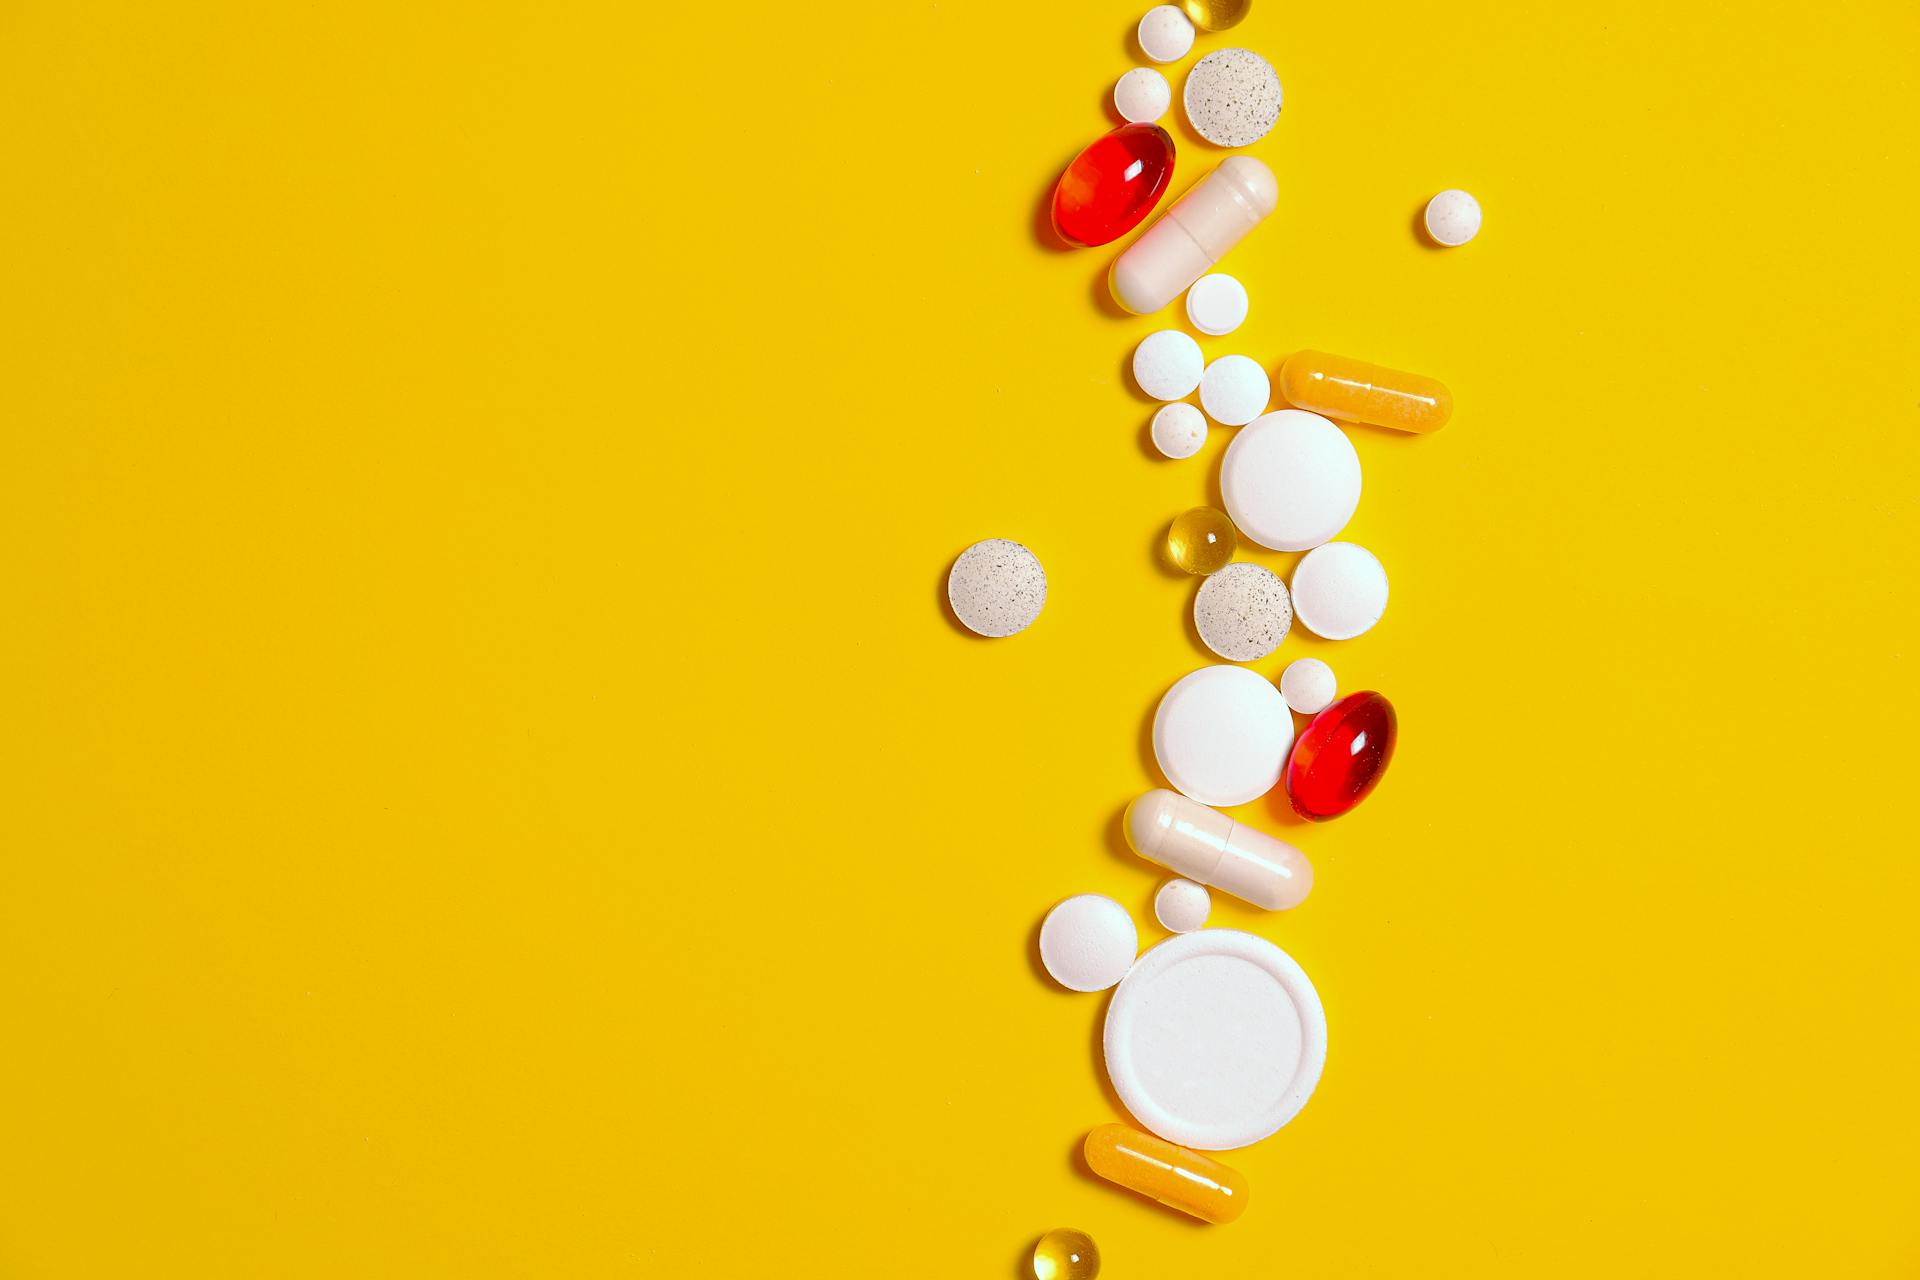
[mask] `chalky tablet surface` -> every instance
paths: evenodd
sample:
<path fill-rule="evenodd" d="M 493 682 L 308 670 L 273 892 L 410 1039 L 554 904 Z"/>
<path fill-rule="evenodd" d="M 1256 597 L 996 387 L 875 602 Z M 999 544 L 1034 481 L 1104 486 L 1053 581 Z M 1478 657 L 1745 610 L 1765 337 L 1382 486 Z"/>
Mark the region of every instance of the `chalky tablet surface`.
<path fill-rule="evenodd" d="M 1151 435 L 1154 446 L 1161 453 L 1170 459 L 1184 459 L 1192 456 L 1204 446 L 1209 431 L 1205 417 L 1198 408 L 1186 402 L 1173 402 L 1165 405 L 1157 411 L 1152 421 Z"/>
<path fill-rule="evenodd" d="M 1293 741 L 1293 720 L 1279 691 L 1270 681 L 1243 666 L 1211 665 L 1192 672 L 1171 686 L 1156 710 L 1152 735 L 1156 761 L 1172 787 L 1195 801 L 1214 807 L 1246 803 L 1266 793 L 1278 782 Z"/>
<path fill-rule="evenodd" d="M 1044 570 L 1032 552 L 1019 543 L 1004 539 L 989 539 L 974 544 L 961 553 L 950 570 L 947 588 L 949 601 L 957 618 L 969 629 L 985 637 L 1005 637 L 1026 629 L 1039 615 L 1046 601 L 1047 583 Z"/>
<path fill-rule="evenodd" d="M 1040 930 L 1039 947 L 1044 968 L 1055 981 L 1070 990 L 1084 992 L 1103 991 L 1123 979 L 1137 954 L 1137 932 L 1130 915 L 1120 903 L 1103 895 L 1081 894 L 1062 901 L 1049 912 Z"/>
<path fill-rule="evenodd" d="M 1254 662 L 1271 654 L 1283 641 L 1294 617 L 1286 584 L 1270 570 L 1257 564 L 1241 562 L 1227 564 L 1203 580 L 1195 599 L 1194 615 L 1197 632 L 1208 648 L 1221 657 L 1238 662 Z"/>
<path fill-rule="evenodd" d="M 1152 68 L 1135 68 L 1122 75 L 1115 86 L 1114 103 L 1117 111 L 1123 119 L 1131 123 L 1144 123 L 1156 121 L 1166 114 L 1171 102 L 1171 87 L 1164 74 Z"/>
<path fill-rule="evenodd" d="M 1271 398 L 1271 384 L 1266 370 L 1253 358 L 1235 354 L 1221 357 L 1206 367 L 1200 383 L 1200 396 L 1203 409 L 1214 421 L 1227 426 L 1243 426 L 1252 422 L 1264 412 Z"/>
<path fill-rule="evenodd" d="M 1361 495 L 1361 472 L 1357 451 L 1339 428 L 1319 414 L 1289 409 L 1266 414 L 1238 433 L 1224 455 L 1221 473 L 1222 493 L 1228 513 L 1243 536 L 1274 550 L 1297 551 L 1315 547 L 1334 538 L 1352 517 Z"/>
<path fill-rule="evenodd" d="M 1249 308 L 1249 301 L 1246 289 L 1234 276 L 1218 273 L 1204 276 L 1189 288 L 1186 304 L 1189 319 L 1198 330 L 1210 336 L 1221 336 L 1231 333 L 1245 321 Z"/>
<path fill-rule="evenodd" d="M 1172 933 L 1187 933 L 1201 928 L 1210 914 L 1211 898 L 1206 887 L 1190 880 L 1178 878 L 1166 881 L 1157 892 L 1154 901 L 1155 917 L 1162 926 Z"/>
<path fill-rule="evenodd" d="M 1179 8 L 1169 3 L 1151 8 L 1143 17 L 1137 29 L 1137 38 L 1143 52 L 1153 61 L 1162 63 L 1176 61 L 1185 56 L 1192 46 L 1195 36 L 1193 23 Z"/>
<path fill-rule="evenodd" d="M 1285 700 L 1294 712 L 1305 715 L 1315 715 L 1331 704 L 1337 695 L 1337 682 L 1335 674 L 1328 664 L 1316 658 L 1301 658 L 1289 664 L 1282 674 L 1279 687 Z"/>
<path fill-rule="evenodd" d="M 1191 394 L 1201 382 L 1206 366 L 1200 347 L 1190 336 L 1178 330 L 1168 329 L 1149 334 L 1137 347 L 1132 362 L 1133 375 L 1140 389 L 1155 400 L 1178 401 Z"/>
<path fill-rule="evenodd" d="M 1324 1009 L 1309 977 L 1291 957 L 1264 939 L 1237 930 L 1205 929 L 1170 938 L 1141 955 L 1111 999 L 1103 1036 L 1105 1066 L 1120 1101 L 1141 1126 L 1168 1141 L 1201 1151 L 1234 1149 L 1256 1143 L 1288 1123 L 1309 1100 L 1324 1067 L 1327 1037 Z"/>
<path fill-rule="evenodd" d="M 1295 607 L 1303 624 L 1316 635 L 1333 640 L 1351 639 L 1368 631 L 1382 618 L 1388 601 L 1388 579 L 1383 566 L 1372 553 L 1355 543 L 1330 542 L 1308 553 L 1296 567 L 1293 578 Z"/>
<path fill-rule="evenodd" d="M 1283 105 L 1282 85 L 1272 66 L 1259 55 L 1247 49 L 1230 48 L 1213 51 L 1198 61 L 1188 74 L 1183 93 L 1184 108 L 1193 127 L 1205 140 L 1224 147 L 1246 147 L 1266 136 L 1276 122 Z"/>
<path fill-rule="evenodd" d="M 1457 247 L 1473 239 L 1481 228 L 1482 212 L 1476 198 L 1463 190 L 1449 189 L 1436 194 L 1428 203 L 1424 217 L 1426 229 L 1434 241 L 1446 247 Z"/>

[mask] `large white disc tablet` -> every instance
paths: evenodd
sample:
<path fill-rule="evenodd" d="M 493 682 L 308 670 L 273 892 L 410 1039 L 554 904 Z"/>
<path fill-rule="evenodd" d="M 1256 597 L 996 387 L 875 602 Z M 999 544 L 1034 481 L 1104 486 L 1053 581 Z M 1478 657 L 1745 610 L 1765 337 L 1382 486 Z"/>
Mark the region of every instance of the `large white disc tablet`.
<path fill-rule="evenodd" d="M 1388 579 L 1383 566 L 1371 552 L 1355 543 L 1332 541 L 1308 553 L 1294 569 L 1294 604 L 1302 623 L 1316 635 L 1335 641 L 1354 638 L 1371 629 L 1383 616 L 1389 597 Z"/>
<path fill-rule="evenodd" d="M 1343 432 L 1325 417 L 1304 410 L 1288 409 L 1265 414 L 1240 431 L 1229 445 L 1222 462 L 1221 487 L 1225 506 L 1239 532 L 1261 545 L 1283 551 L 1307 550 L 1333 539 L 1352 517 L 1361 495 L 1361 471 L 1357 452 Z"/>
<path fill-rule="evenodd" d="M 1309 978 L 1294 960 L 1267 940 L 1236 930 L 1204 929 L 1170 938 L 1141 956 L 1113 994 L 1104 1029 L 1104 1061 L 1116 1093 L 1136 1122 L 1169 1142 L 1202 1151 L 1245 1147 L 1272 1134 L 1296 1116 L 1316 1087 L 1326 1059 L 1326 1027 L 1323 1006 Z"/>
<path fill-rule="evenodd" d="M 1293 719 L 1276 685 L 1243 666 L 1212 665 L 1193 671 L 1176 682 L 1159 703 L 1153 725 L 1153 746 L 1157 762 L 1171 786 L 1204 805 L 1229 806 L 1249 802 L 1268 792 L 1278 782 L 1294 738 Z"/>

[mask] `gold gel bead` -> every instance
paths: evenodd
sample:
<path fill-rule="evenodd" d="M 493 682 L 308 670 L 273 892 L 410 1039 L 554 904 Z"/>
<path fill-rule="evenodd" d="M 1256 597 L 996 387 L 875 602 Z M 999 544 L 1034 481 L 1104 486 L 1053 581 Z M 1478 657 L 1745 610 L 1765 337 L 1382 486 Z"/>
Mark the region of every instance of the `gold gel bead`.
<path fill-rule="evenodd" d="M 1171 562 L 1186 573 L 1203 576 L 1214 573 L 1232 561 L 1237 545 L 1237 534 L 1231 521 L 1224 513 L 1209 507 L 1196 507 L 1183 513 L 1172 522 L 1167 535 L 1167 547 Z"/>
<path fill-rule="evenodd" d="M 1084 1232 L 1069 1228 L 1056 1228 L 1043 1235 L 1035 1246 L 1032 1263 L 1034 1280 L 1095 1280 L 1100 1270 L 1099 1250 L 1091 1237 Z"/>
<path fill-rule="evenodd" d="M 1206 31 L 1219 31 L 1235 26 L 1247 17 L 1251 8 L 1252 0 L 1182 0 L 1182 7 L 1195 26 Z"/>
<path fill-rule="evenodd" d="M 1290 404 L 1331 418 L 1418 433 L 1436 431 L 1446 424 L 1452 409 L 1452 397 L 1446 386 L 1433 379 L 1318 351 L 1302 350 L 1287 358 L 1280 371 L 1279 391 Z"/>
<path fill-rule="evenodd" d="M 1239 1172 L 1210 1158 L 1120 1124 L 1106 1124 L 1089 1132 L 1083 1148 L 1089 1167 L 1096 1175 L 1208 1222 L 1222 1225 L 1237 1220 L 1247 1208 L 1247 1183 Z"/>

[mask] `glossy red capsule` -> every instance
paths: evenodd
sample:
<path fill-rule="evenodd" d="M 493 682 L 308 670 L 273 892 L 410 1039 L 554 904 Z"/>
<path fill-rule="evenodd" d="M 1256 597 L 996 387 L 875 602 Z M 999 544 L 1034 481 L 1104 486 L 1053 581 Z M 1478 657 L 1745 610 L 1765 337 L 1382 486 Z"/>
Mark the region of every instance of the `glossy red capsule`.
<path fill-rule="evenodd" d="M 1295 741 L 1285 769 L 1284 784 L 1295 811 L 1307 820 L 1322 821 L 1344 815 L 1361 802 L 1375 787 L 1392 759 L 1397 733 L 1397 716 L 1390 702 L 1377 692 L 1361 691 L 1339 699 L 1317 715 Z"/>
<path fill-rule="evenodd" d="M 1072 245 L 1087 247 L 1107 244 L 1138 225 L 1154 208 L 1170 183 L 1175 157 L 1174 141 L 1164 129 L 1150 122 L 1121 125 L 1093 142 L 1070 163 L 1056 186 L 1052 204 L 1052 225 L 1059 236 Z"/>

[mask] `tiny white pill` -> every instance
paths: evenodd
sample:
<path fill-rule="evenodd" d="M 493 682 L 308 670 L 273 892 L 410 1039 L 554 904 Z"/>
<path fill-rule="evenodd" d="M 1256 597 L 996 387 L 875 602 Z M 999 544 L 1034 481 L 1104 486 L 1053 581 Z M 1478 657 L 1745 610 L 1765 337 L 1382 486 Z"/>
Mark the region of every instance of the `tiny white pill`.
<path fill-rule="evenodd" d="M 1149 334 L 1136 349 L 1132 364 L 1134 377 L 1141 390 L 1154 399 L 1165 401 L 1176 401 L 1190 395 L 1201 382 L 1207 365 L 1197 342 L 1184 332 L 1168 329 Z"/>
<path fill-rule="evenodd" d="M 1425 225 L 1429 235 L 1438 244 L 1449 247 L 1457 247 L 1473 239 L 1481 228 L 1482 212 L 1476 198 L 1464 190 L 1449 189 L 1436 194 L 1428 203 L 1425 213 Z"/>
<path fill-rule="evenodd" d="M 1302 658 L 1294 661 L 1284 670 L 1280 682 L 1280 688 L 1283 696 L 1293 711 L 1304 715 L 1315 715 L 1333 703 L 1337 693 L 1337 682 L 1334 672 L 1328 664 L 1316 658 Z"/>
<path fill-rule="evenodd" d="M 1272 571 L 1255 563 L 1241 562 L 1228 564 L 1203 580 L 1195 597 L 1194 614 L 1196 629 L 1206 646 L 1219 656 L 1235 662 L 1253 662 L 1268 656 L 1280 645 L 1290 627 L 1293 611 L 1285 583 Z"/>
<path fill-rule="evenodd" d="M 1266 370 L 1256 361 L 1244 355 L 1227 355 L 1216 360 L 1205 368 L 1200 384 L 1202 407 L 1213 420 L 1225 426 L 1243 426 L 1252 422 L 1264 412 L 1271 397 L 1271 384 Z"/>
<path fill-rule="evenodd" d="M 1383 614 L 1388 602 L 1388 580 L 1383 566 L 1372 553 L 1355 543 L 1331 542 L 1310 551 L 1296 567 L 1293 578 L 1294 605 L 1303 624 L 1316 635 L 1333 640 L 1351 639 L 1371 629 Z"/>
<path fill-rule="evenodd" d="M 1247 292 L 1241 282 L 1229 275 L 1216 273 L 1204 276 L 1189 289 L 1187 297 L 1188 317 L 1197 329 L 1210 336 L 1223 336 L 1237 329 L 1246 319 L 1249 307 Z"/>
<path fill-rule="evenodd" d="M 1127 71 L 1116 83 L 1113 98 L 1116 109 L 1123 119 L 1131 123 L 1153 122 L 1165 115 L 1171 104 L 1171 87 L 1165 76 L 1157 69 L 1142 67 Z"/>
<path fill-rule="evenodd" d="M 1209 892 L 1205 887 L 1191 880 L 1177 878 L 1166 881 L 1157 892 L 1154 901 L 1155 916 L 1159 923 L 1170 932 L 1185 933 L 1199 929 L 1204 925 L 1210 913 L 1211 901 Z"/>
<path fill-rule="evenodd" d="M 950 570 L 947 588 L 949 601 L 958 619 L 969 629 L 983 636 L 997 638 L 1012 635 L 1029 627 L 1043 609 L 1048 587 L 1044 570 L 1032 552 L 1019 543 L 1004 539 L 988 539 L 974 544 L 961 553 Z"/>
<path fill-rule="evenodd" d="M 1151 8 L 1141 19 L 1137 32 L 1138 40 L 1142 50 L 1151 61 L 1163 63 L 1175 61 L 1186 55 L 1194 42 L 1195 34 L 1193 24 L 1183 11 L 1170 3 Z"/>
<path fill-rule="evenodd" d="M 1061 901 L 1047 915 L 1040 930 L 1039 947 L 1044 968 L 1057 983 L 1075 992 L 1103 991 L 1121 981 L 1137 955 L 1137 931 L 1131 917 L 1120 903 L 1102 895 L 1082 894 Z"/>
<path fill-rule="evenodd" d="M 1204 446 L 1208 433 L 1206 418 L 1197 407 L 1185 402 L 1173 402 L 1165 405 L 1158 410 L 1153 418 L 1151 432 L 1154 446 L 1168 458 L 1181 459 L 1191 457 Z"/>
<path fill-rule="evenodd" d="M 1276 550 L 1297 551 L 1315 547 L 1334 538 L 1353 516 L 1361 495 L 1361 468 L 1356 450 L 1341 430 L 1321 415 L 1287 408 L 1267 414 L 1236 434 L 1223 457 L 1220 480 L 1225 507 L 1238 531 L 1256 543 Z"/>

